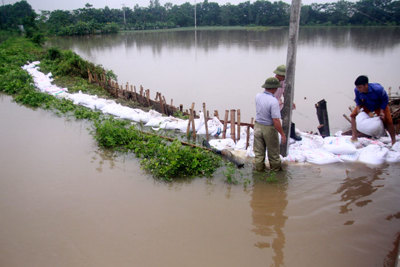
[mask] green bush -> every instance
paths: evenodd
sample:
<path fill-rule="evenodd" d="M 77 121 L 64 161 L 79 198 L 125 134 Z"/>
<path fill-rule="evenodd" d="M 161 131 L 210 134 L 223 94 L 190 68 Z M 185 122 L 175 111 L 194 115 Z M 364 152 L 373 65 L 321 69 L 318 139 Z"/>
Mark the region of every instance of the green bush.
<path fill-rule="evenodd" d="M 124 151 L 131 151 L 135 153 L 137 157 L 141 158 L 141 164 L 144 169 L 149 171 L 156 177 L 168 181 L 174 179 L 172 178 L 202 176 L 211 176 L 220 165 L 221 161 L 220 157 L 208 151 L 198 148 L 194 148 L 182 145 L 180 141 L 176 140 L 172 142 L 168 142 L 160 137 L 140 132 L 127 122 L 113 119 L 103 121 L 99 121 L 95 123 L 96 132 L 95 137 L 98 143 L 101 147 L 118 149 Z"/>

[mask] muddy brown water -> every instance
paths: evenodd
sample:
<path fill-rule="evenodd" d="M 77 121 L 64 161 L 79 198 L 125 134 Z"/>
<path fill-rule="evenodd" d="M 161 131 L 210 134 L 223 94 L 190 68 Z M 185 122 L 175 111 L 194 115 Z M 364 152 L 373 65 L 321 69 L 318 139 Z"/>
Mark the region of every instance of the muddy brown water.
<path fill-rule="evenodd" d="M 0 95 L 0 266 L 244 266 L 392 266 L 400 233 L 400 163 L 375 167 L 358 164 L 336 164 L 324 166 L 308 165 L 289 165 L 283 173 L 277 175 L 278 183 L 270 184 L 258 180 L 249 169 L 242 170 L 243 177 L 257 180 L 246 189 L 241 185 L 232 186 L 224 182 L 225 177 L 219 172 L 211 179 L 199 178 L 171 183 L 159 182 L 141 170 L 138 160 L 131 155 L 115 155 L 99 150 L 89 132 L 91 125 L 86 122 L 60 117 L 48 111 L 34 110 L 14 103 L 9 96 Z"/>
<path fill-rule="evenodd" d="M 195 110 L 201 110 L 204 101 L 210 111 L 217 110 L 223 119 L 225 109 L 241 109 L 242 121 L 250 122 L 250 118 L 255 116 L 254 96 L 262 90 L 261 86 L 266 78 L 273 75 L 273 71 L 278 65 L 285 64 L 287 52 L 288 38 L 288 29 L 276 29 L 267 31 L 226 30 L 210 31 L 183 31 L 159 32 L 131 32 L 114 35 L 75 37 L 54 39 L 48 44 L 71 49 L 83 57 L 114 71 L 122 84 L 128 82 L 137 86 L 141 85 L 150 90 L 154 99 L 156 92 L 162 92 L 169 104 L 172 97 L 175 105 L 183 104 L 186 109 L 195 101 Z M 328 27 L 324 28 L 300 28 L 297 57 L 294 101 L 297 107 L 293 114 L 293 119 L 297 127 L 305 131 L 316 131 L 319 124 L 314 105 L 324 98 L 327 102 L 331 133 L 348 129 L 350 125 L 341 115 L 350 113 L 348 107 L 354 104 L 354 81 L 359 74 L 369 75 L 371 82 L 380 82 L 387 90 L 391 86 L 393 93 L 399 93 L 400 79 L 398 72 L 400 68 L 400 28 L 396 27 L 359 27 L 355 28 Z"/>

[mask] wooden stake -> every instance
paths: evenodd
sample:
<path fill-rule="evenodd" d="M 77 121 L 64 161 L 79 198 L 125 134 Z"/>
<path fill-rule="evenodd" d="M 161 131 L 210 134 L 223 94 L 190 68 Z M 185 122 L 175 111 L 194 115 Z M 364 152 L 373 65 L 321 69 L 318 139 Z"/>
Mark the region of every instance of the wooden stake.
<path fill-rule="evenodd" d="M 195 103 L 193 102 L 191 106 L 190 113 L 188 121 L 187 131 L 186 134 L 187 132 L 187 136 L 189 139 L 189 135 L 191 122 L 192 111 L 194 108 Z"/>
<path fill-rule="evenodd" d="M 250 126 L 247 126 L 247 130 L 246 143 L 246 149 L 247 149 L 249 145 L 250 131 Z M 251 118 L 251 124 L 255 123 L 254 122 L 254 118 Z"/>
<path fill-rule="evenodd" d="M 134 91 L 134 98 L 136 102 L 139 102 L 137 97 L 136 86 L 133 87 Z"/>
<path fill-rule="evenodd" d="M 205 126 L 206 134 L 206 138 L 207 142 L 209 140 L 208 133 L 208 117 L 206 111 L 206 105 L 207 104 L 203 103 L 203 110 L 204 118 Z"/>
<path fill-rule="evenodd" d="M 150 91 L 148 88 L 146 91 L 147 105 L 150 106 Z"/>
<path fill-rule="evenodd" d="M 162 100 L 164 108 L 165 113 L 164 111 L 164 113 L 167 115 L 169 115 L 168 112 L 168 110 L 165 97 L 163 96 L 162 95 Z"/>
<path fill-rule="evenodd" d="M 222 136 L 224 140 L 226 137 L 227 123 L 229 115 L 229 111 L 227 110 L 225 110 L 225 117 L 224 122 L 223 134 Z"/>
<path fill-rule="evenodd" d="M 159 92 L 159 101 L 161 110 L 162 111 L 160 112 L 165 114 L 164 109 L 164 107 L 161 95 Z"/>
<path fill-rule="evenodd" d="M 345 114 L 343 114 L 343 116 L 350 124 L 351 122 L 350 118 L 347 118 L 349 117 Z"/>
<path fill-rule="evenodd" d="M 196 140 L 196 131 L 194 117 L 195 119 L 195 112 L 194 107 L 191 111 L 192 115 L 191 114 L 192 126 L 192 132 L 193 140 Z"/>
<path fill-rule="evenodd" d="M 240 136 L 241 132 L 240 133 L 241 128 L 240 130 L 241 116 L 240 109 L 238 109 L 237 112 L 237 123 L 238 127 L 237 140 L 240 140 Z"/>
<path fill-rule="evenodd" d="M 218 118 L 219 120 L 219 117 L 218 110 L 214 110 L 214 117 Z"/>
<path fill-rule="evenodd" d="M 231 121 L 231 137 L 236 144 L 235 131 L 236 126 L 235 123 L 236 111 L 235 109 L 231 109 L 230 111 Z"/>

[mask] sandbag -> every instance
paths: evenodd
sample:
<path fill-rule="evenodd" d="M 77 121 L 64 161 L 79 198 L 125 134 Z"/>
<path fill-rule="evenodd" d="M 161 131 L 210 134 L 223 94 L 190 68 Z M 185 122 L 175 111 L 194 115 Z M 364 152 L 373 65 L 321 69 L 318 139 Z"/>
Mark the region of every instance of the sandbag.
<path fill-rule="evenodd" d="M 321 165 L 329 164 L 339 162 L 343 162 L 337 155 L 321 149 L 313 149 L 315 150 L 310 150 L 304 151 L 304 155 L 306 156 L 306 161 L 310 163 Z"/>
<path fill-rule="evenodd" d="M 369 115 L 365 112 L 360 112 L 356 117 L 357 130 L 360 132 L 370 136 L 376 137 L 378 138 L 385 134 L 384 126 L 382 120 L 378 117 L 369 117 Z"/>
<path fill-rule="evenodd" d="M 377 165 L 383 164 L 386 160 L 386 156 L 389 150 L 385 147 L 383 147 L 373 144 L 372 144 L 362 149 L 360 149 L 360 155 L 358 160 L 361 162 L 368 164 Z"/>
<path fill-rule="evenodd" d="M 344 154 L 354 154 L 357 150 L 355 146 L 351 141 L 351 138 L 347 136 L 341 136 L 339 137 L 326 137 L 324 140 L 324 144 L 322 148 L 327 151 L 333 153 L 337 155 Z"/>
<path fill-rule="evenodd" d="M 388 151 L 387 155 L 386 156 L 386 162 L 391 163 L 395 163 L 400 162 L 400 152 L 394 151 Z"/>

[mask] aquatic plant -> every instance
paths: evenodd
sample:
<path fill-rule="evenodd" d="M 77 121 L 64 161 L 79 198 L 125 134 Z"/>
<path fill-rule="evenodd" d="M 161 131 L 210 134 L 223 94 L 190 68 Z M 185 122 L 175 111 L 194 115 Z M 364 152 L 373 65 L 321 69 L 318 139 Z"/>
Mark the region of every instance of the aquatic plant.
<path fill-rule="evenodd" d="M 221 158 L 209 151 L 198 148 L 195 148 L 182 145 L 178 139 L 170 142 L 158 136 L 148 134 L 137 129 L 128 122 L 114 119 L 107 119 L 95 122 L 95 138 L 101 147 L 134 152 L 138 158 L 141 158 L 141 164 L 144 169 L 149 171 L 156 177 L 170 182 L 174 178 L 201 176 L 211 176 L 221 163 Z"/>

